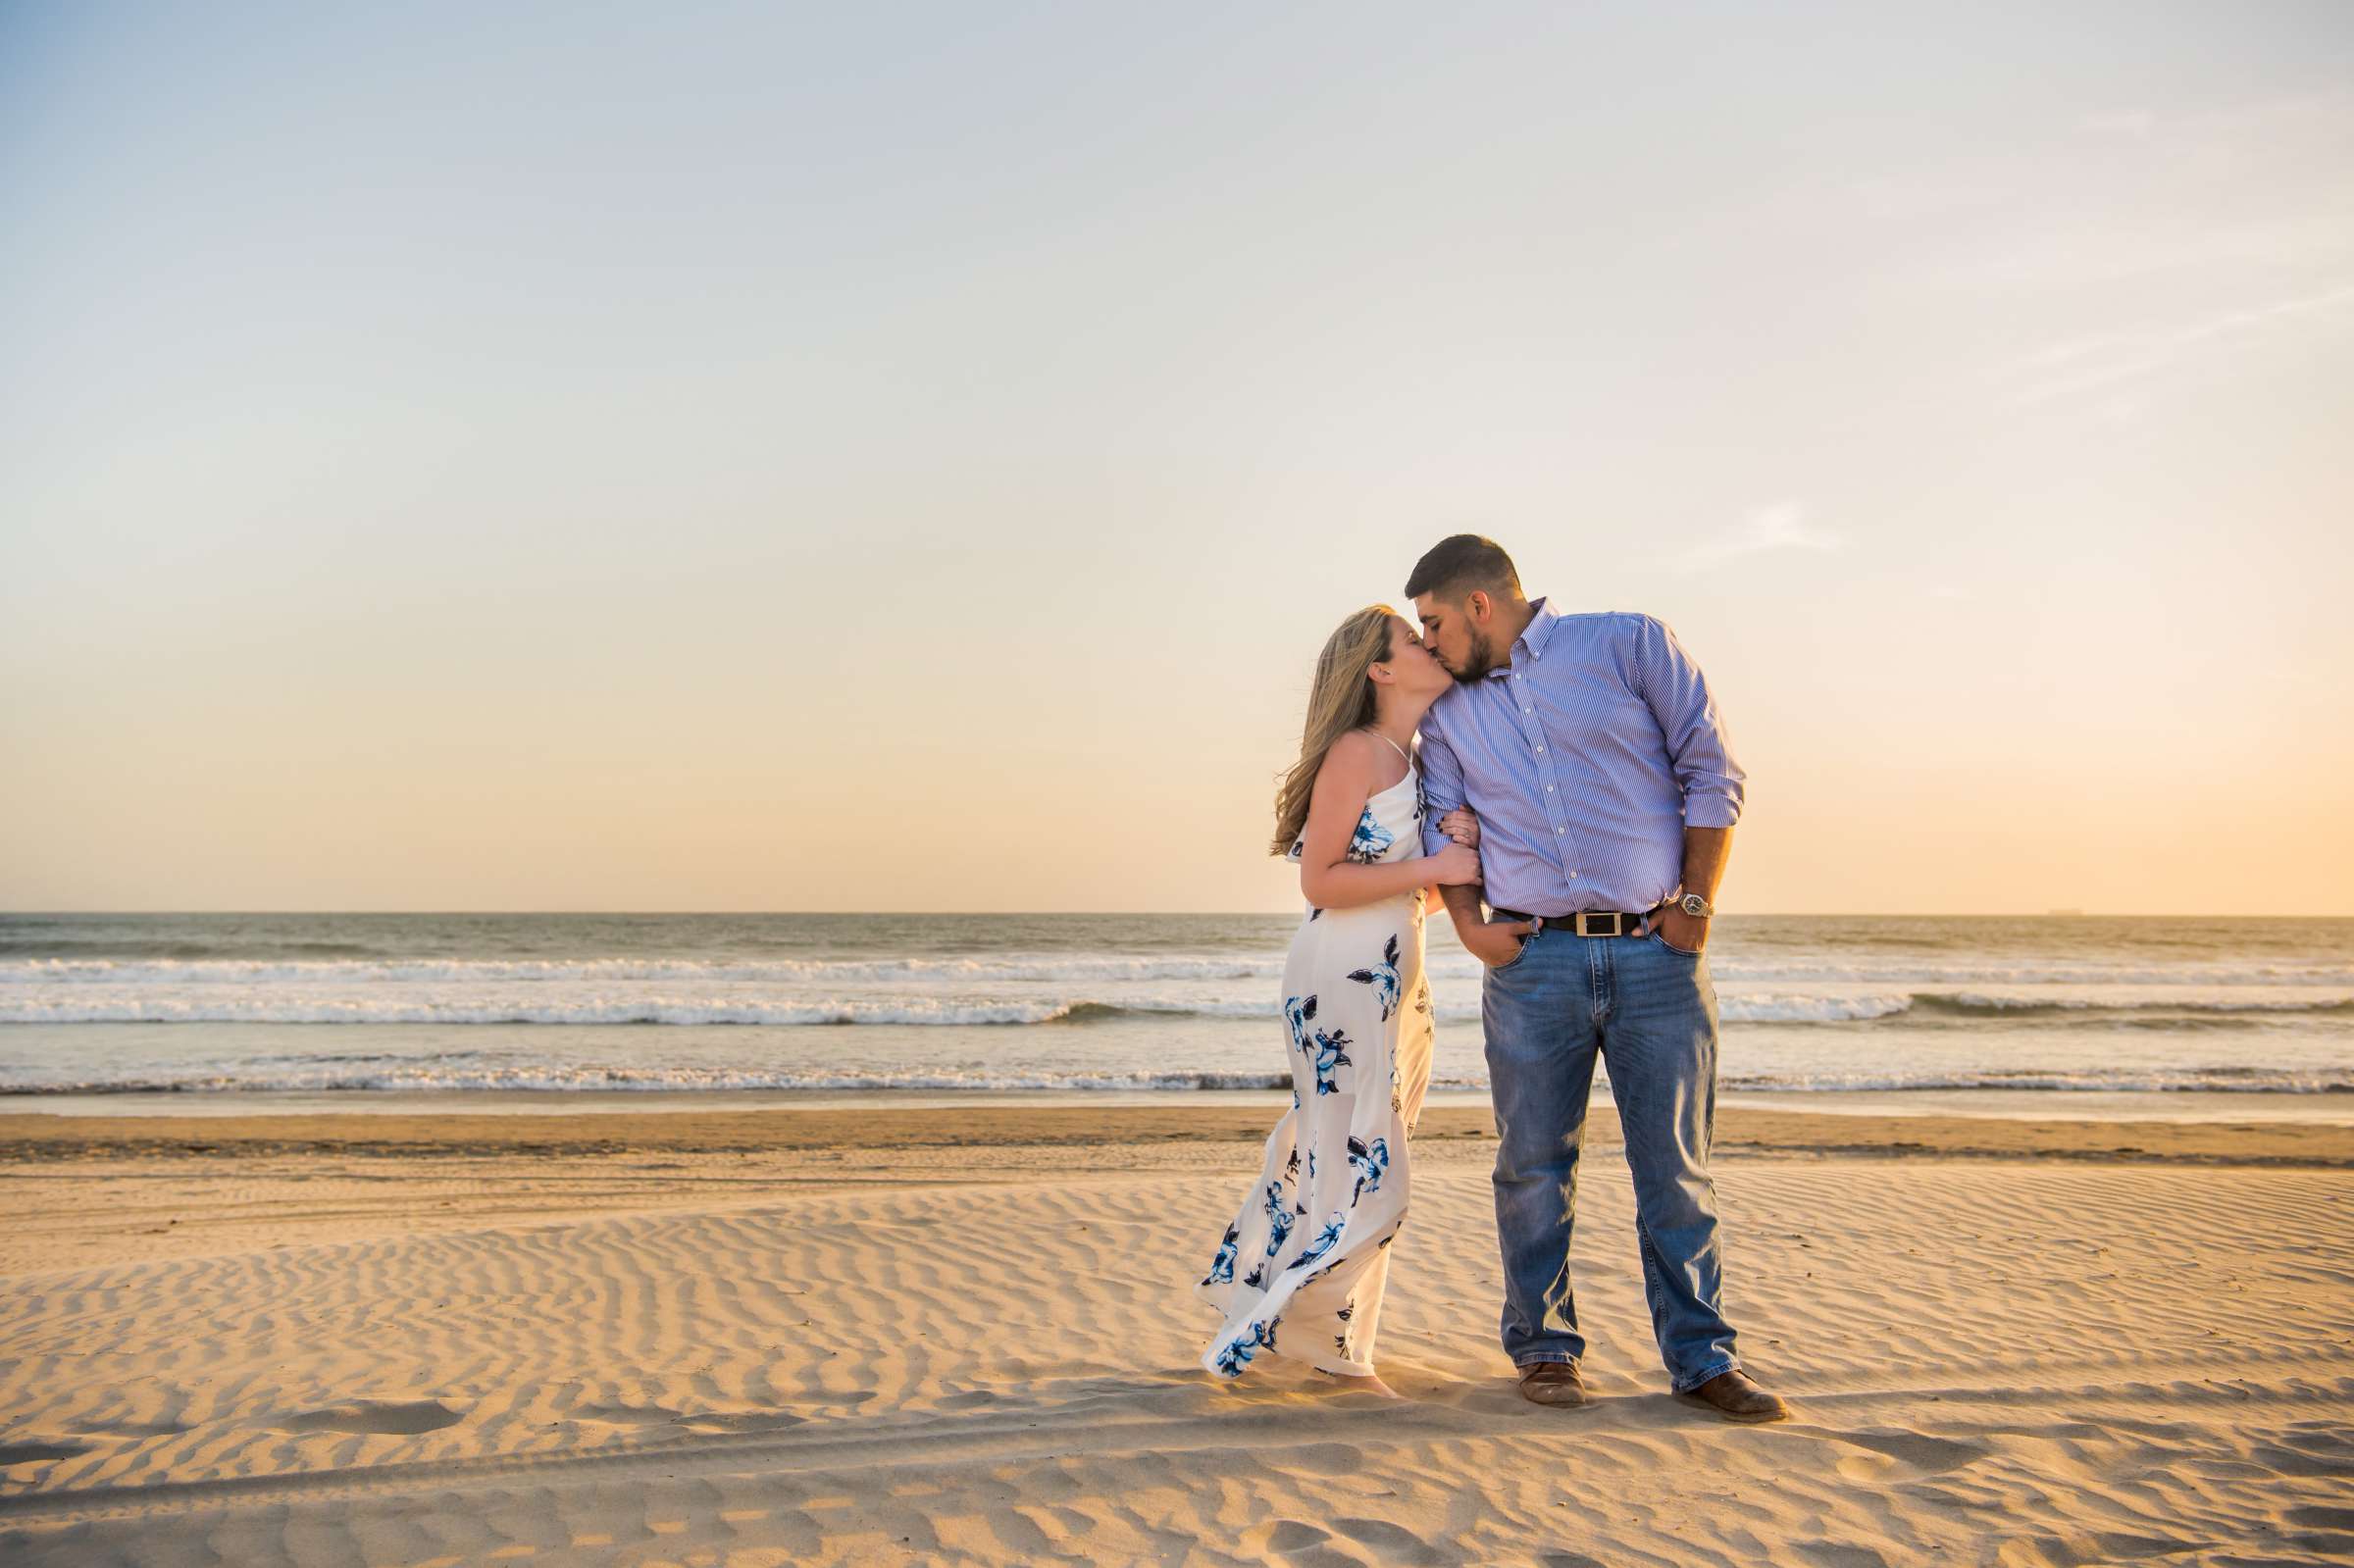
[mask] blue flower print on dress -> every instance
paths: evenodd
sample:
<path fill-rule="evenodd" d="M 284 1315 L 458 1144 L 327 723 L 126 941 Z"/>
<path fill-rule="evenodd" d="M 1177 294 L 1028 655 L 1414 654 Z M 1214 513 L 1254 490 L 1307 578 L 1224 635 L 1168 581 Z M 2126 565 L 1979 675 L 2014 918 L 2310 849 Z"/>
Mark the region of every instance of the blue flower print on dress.
<path fill-rule="evenodd" d="M 1357 1173 L 1357 1179 L 1350 1201 L 1353 1207 L 1365 1192 L 1378 1190 L 1382 1176 L 1390 1164 L 1390 1153 L 1386 1138 L 1376 1137 L 1369 1144 L 1353 1136 L 1348 1141 L 1350 1164 Z"/>
<path fill-rule="evenodd" d="M 1285 1267 L 1289 1270 L 1303 1269 L 1314 1263 L 1338 1243 L 1345 1225 L 1345 1216 L 1335 1212 L 1305 1250 Z"/>
<path fill-rule="evenodd" d="M 1316 1091 L 1319 1095 L 1337 1092 L 1337 1066 L 1353 1064 L 1344 1049 L 1352 1042 L 1344 1031 L 1335 1030 L 1330 1032 L 1317 1031 L 1315 1035 L 1314 1068 L 1316 1075 Z"/>
<path fill-rule="evenodd" d="M 1232 1283 L 1234 1276 L 1234 1270 L 1238 1255 L 1239 1227 L 1229 1227 L 1213 1259 L 1212 1268 L 1203 1284 Z"/>
<path fill-rule="evenodd" d="M 1294 1215 L 1279 1185 L 1270 1184 L 1266 1189 L 1266 1207 L 1270 1223 L 1270 1233 L 1264 1254 L 1271 1259 L 1277 1254 L 1288 1239 L 1294 1224 Z"/>
<path fill-rule="evenodd" d="M 1216 1369 L 1220 1375 L 1230 1378 L 1237 1377 L 1251 1362 L 1259 1348 L 1273 1349 L 1275 1345 L 1275 1322 L 1252 1323 L 1246 1332 L 1221 1346 L 1216 1357 Z"/>
<path fill-rule="evenodd" d="M 1335 908 L 1304 896 L 1297 905 L 1280 982 L 1269 982 L 1259 1001 L 1279 1004 L 1288 1071 L 1269 1058 L 1293 1093 L 1250 1167 L 1256 1181 L 1238 1184 L 1220 1224 L 1201 1235 L 1218 1257 L 1185 1251 L 1216 1276 L 1197 1292 L 1224 1321 L 1195 1343 L 1199 1363 L 1218 1382 L 1258 1377 L 1278 1362 L 1361 1371 L 1374 1363 L 1386 1252 L 1410 1193 L 1409 1117 L 1430 1071 L 1435 981 L 1424 978 L 1426 931 L 1439 907 L 1423 888 L 1408 887 L 1359 905 Z M 1388 865 L 1415 854 L 1440 806 L 1418 774 L 1362 805 L 1338 845 L 1352 863 Z M 1306 857 L 1305 843 L 1288 845 L 1295 873 Z M 1231 1227 L 1235 1233 L 1231 1253 L 1220 1239 Z M 1280 1348 L 1272 1347 L 1278 1317 L 1283 1325 Z"/>
<path fill-rule="evenodd" d="M 1371 986 L 1380 1004 L 1382 1021 L 1387 1023 L 1395 1011 L 1399 1000 L 1401 986 L 1399 939 L 1394 934 L 1388 937 L 1383 952 L 1383 960 L 1379 964 L 1350 972 L 1348 980 Z"/>
<path fill-rule="evenodd" d="M 1378 860 L 1395 842 L 1394 835 L 1380 825 L 1368 806 L 1361 813 L 1345 857 L 1351 862 L 1364 864 Z"/>
<path fill-rule="evenodd" d="M 1309 1026 L 1316 1017 L 1318 996 L 1311 994 L 1305 997 L 1287 997 L 1282 1006 L 1291 1034 L 1294 1048 L 1306 1052 L 1309 1047 Z"/>

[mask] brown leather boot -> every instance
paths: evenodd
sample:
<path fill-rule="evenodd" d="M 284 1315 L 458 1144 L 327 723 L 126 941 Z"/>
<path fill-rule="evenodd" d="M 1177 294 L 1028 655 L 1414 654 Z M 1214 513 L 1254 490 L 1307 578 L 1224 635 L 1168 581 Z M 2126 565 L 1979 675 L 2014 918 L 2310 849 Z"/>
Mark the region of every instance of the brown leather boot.
<path fill-rule="evenodd" d="M 1520 1369 L 1519 1391 L 1523 1397 L 1539 1404 L 1562 1407 L 1582 1406 L 1590 1402 L 1579 1369 L 1574 1362 L 1534 1362 Z"/>
<path fill-rule="evenodd" d="M 1727 1420 L 1754 1423 L 1780 1421 L 1790 1416 L 1789 1407 L 1782 1399 L 1761 1388 L 1738 1370 L 1729 1370 L 1677 1396 L 1687 1402 L 1702 1405 L 1714 1411 Z"/>

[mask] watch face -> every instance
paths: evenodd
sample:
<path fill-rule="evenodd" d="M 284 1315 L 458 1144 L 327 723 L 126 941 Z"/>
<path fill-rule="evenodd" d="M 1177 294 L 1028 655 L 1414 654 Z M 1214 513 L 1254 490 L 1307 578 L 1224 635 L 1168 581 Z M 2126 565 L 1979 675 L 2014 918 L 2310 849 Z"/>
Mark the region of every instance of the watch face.
<path fill-rule="evenodd" d="M 1687 914 L 1697 917 L 1704 916 L 1708 908 L 1706 900 L 1697 894 L 1686 894 L 1681 901 L 1682 908 Z"/>

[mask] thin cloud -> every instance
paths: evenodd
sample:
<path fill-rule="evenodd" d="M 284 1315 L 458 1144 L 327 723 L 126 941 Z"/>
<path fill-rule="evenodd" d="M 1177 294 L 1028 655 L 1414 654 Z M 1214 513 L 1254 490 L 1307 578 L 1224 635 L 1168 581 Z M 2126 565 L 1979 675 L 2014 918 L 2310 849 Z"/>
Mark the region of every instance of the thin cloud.
<path fill-rule="evenodd" d="M 2354 281 L 2321 292 L 2225 312 L 2179 326 L 2073 339 L 2056 344 L 2016 362 L 2013 372 L 2033 378 L 2016 396 L 2021 405 L 2031 405 L 2105 388 L 2163 373 L 2189 355 L 2219 341 L 2259 337 L 2283 324 L 2354 306 Z"/>
<path fill-rule="evenodd" d="M 1789 501 L 1758 508 L 1713 538 L 1691 547 L 1674 558 L 1674 564 L 1687 571 L 1705 570 L 1764 554 L 1788 550 L 1826 552 L 1839 548 L 1837 537 L 1806 521 L 1805 509 L 1797 502 Z"/>

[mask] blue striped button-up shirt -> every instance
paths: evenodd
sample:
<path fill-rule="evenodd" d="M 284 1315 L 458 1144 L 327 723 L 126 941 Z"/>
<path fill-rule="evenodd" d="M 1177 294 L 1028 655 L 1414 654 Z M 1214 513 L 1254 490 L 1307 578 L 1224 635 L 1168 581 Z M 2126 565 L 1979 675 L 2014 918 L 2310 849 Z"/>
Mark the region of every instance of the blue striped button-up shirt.
<path fill-rule="evenodd" d="M 1422 831 L 1426 852 L 1435 853 L 1449 841 L 1437 823 L 1448 812 L 1467 803 L 1479 818 L 1485 898 L 1492 905 L 1554 918 L 1580 910 L 1649 910 L 1681 884 L 1684 826 L 1731 828 L 1742 810 L 1743 778 L 1701 672 L 1663 621 L 1631 612 L 1561 615 L 1539 598 L 1531 623 L 1512 647 L 1509 666 L 1441 695 L 1419 727 L 1427 808 Z"/>

